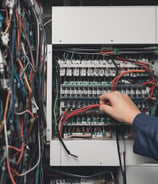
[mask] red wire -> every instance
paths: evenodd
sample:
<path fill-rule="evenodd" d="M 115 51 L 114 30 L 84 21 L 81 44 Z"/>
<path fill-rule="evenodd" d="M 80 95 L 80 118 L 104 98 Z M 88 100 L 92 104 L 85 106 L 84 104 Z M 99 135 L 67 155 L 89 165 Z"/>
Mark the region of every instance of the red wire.
<path fill-rule="evenodd" d="M 19 175 L 19 173 L 15 170 L 12 168 L 11 169 L 18 177 Z"/>
<path fill-rule="evenodd" d="M 13 149 L 18 152 L 21 152 L 21 148 L 18 148 L 13 146 L 9 146 L 8 148 Z"/>
<path fill-rule="evenodd" d="M 59 128 L 60 124 L 65 117 L 65 116 L 67 112 L 67 110 L 65 110 L 58 124 L 58 129 L 59 131 L 60 127 Z"/>
<path fill-rule="evenodd" d="M 60 128 L 60 137 L 62 137 L 62 131 L 65 121 L 70 118 L 70 117 L 80 113 L 84 112 L 93 108 L 101 106 L 98 104 L 94 104 L 96 105 L 91 105 L 83 107 L 72 112 L 67 115 L 63 121 Z"/>
<path fill-rule="evenodd" d="M 9 175 L 11 180 L 13 184 L 17 184 L 16 183 L 12 174 L 10 165 L 9 160 L 9 156 L 7 151 L 7 166 Z"/>
<path fill-rule="evenodd" d="M 20 151 L 21 149 L 19 158 L 16 163 L 18 165 L 20 162 L 23 156 L 24 152 L 25 143 L 23 139 L 24 139 L 23 129 L 23 125 L 24 121 L 23 123 L 23 118 L 21 118 L 21 137 L 23 142 L 22 143 L 21 147 Z"/>
<path fill-rule="evenodd" d="M 138 61 L 135 59 L 134 61 L 124 58 L 117 56 L 117 58 L 116 56 L 117 60 L 122 61 L 126 62 L 124 61 L 130 62 L 134 62 L 138 64 L 147 65 L 149 65 L 149 63 Z"/>
<path fill-rule="evenodd" d="M 24 152 L 25 143 L 23 142 L 22 142 L 20 155 L 18 160 L 16 162 L 17 166 L 19 164 L 23 156 Z"/>
<path fill-rule="evenodd" d="M 141 83 L 141 85 L 153 84 L 151 85 L 156 86 L 158 86 L 154 83 L 153 83 L 152 79 L 151 81 L 149 81 Z"/>
<path fill-rule="evenodd" d="M 117 59 L 120 61 L 126 62 L 124 61 L 130 62 L 134 62 L 134 63 L 144 67 L 146 70 L 147 71 L 151 73 L 152 75 L 152 73 L 149 67 L 145 65 L 149 65 L 149 63 L 138 61 L 135 59 L 134 61 L 126 59 L 127 58 L 123 58 L 118 56 Z M 151 76 L 152 78 L 151 82 L 153 82 L 153 84 L 151 88 L 150 89 L 151 93 L 150 93 L 148 98 L 152 99 L 153 100 L 152 96 L 156 85 L 155 76 L 153 75 Z M 118 76 L 115 78 L 114 79 L 111 84 L 112 91 L 113 89 L 114 91 L 115 80 L 117 85 L 117 83 L 120 77 Z"/>
<path fill-rule="evenodd" d="M 102 51 L 99 53 L 104 55 L 105 54 L 113 54 L 113 51 Z"/>
<path fill-rule="evenodd" d="M 6 0 L 4 0 L 4 4 L 6 13 L 7 23 L 8 25 L 9 18 L 8 14 L 8 10 L 6 6 Z"/>

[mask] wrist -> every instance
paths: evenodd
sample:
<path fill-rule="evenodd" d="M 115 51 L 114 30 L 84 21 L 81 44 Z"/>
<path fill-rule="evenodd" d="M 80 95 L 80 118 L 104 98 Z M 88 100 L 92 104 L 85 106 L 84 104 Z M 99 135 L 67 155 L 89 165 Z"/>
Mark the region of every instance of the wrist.
<path fill-rule="evenodd" d="M 135 119 L 137 115 L 141 113 L 141 111 L 138 111 L 134 113 L 133 114 L 128 122 L 128 123 L 132 125 L 134 121 L 134 119 Z"/>

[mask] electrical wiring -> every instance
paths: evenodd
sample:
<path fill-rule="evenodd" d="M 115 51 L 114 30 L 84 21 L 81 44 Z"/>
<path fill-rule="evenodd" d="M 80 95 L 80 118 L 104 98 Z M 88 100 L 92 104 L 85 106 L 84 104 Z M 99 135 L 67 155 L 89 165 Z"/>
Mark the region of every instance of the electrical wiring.
<path fill-rule="evenodd" d="M 6 6 L 6 0 L 4 0 L 5 11 L 6 13 L 6 18 L 8 20 L 6 20 L 8 24 L 9 19 L 8 10 Z"/>
<path fill-rule="evenodd" d="M 60 126 L 62 121 L 65 117 L 65 116 L 68 111 L 66 110 L 65 110 L 62 116 L 59 121 L 58 126 L 58 130 L 60 130 Z"/>
<path fill-rule="evenodd" d="M 3 113 L 3 104 L 1 98 L 0 100 L 0 121 L 2 119 Z"/>
<path fill-rule="evenodd" d="M 39 163 L 40 165 L 41 155 L 41 145 L 40 141 L 39 132 L 38 133 L 38 152 L 39 154 L 37 162 L 33 167 L 26 171 L 22 173 L 18 173 L 18 172 L 14 170 L 14 172 L 17 176 L 22 177 L 28 174 L 38 167 Z"/>
<path fill-rule="evenodd" d="M 137 61 L 136 59 L 134 60 L 127 59 L 122 57 L 117 56 L 116 59 L 120 61 L 126 62 L 130 62 L 141 66 L 145 68 L 147 71 L 151 72 L 151 71 L 147 65 L 151 65 L 147 62 Z"/>
<path fill-rule="evenodd" d="M 87 175 L 80 175 L 76 174 L 63 171 L 55 169 L 56 168 L 51 167 L 51 168 L 46 165 L 44 165 L 44 168 L 49 171 L 52 172 L 56 172 L 54 173 L 60 174 L 66 176 L 72 177 L 75 178 L 73 177 L 78 178 L 93 178 L 99 176 L 106 175 L 107 174 L 111 175 L 111 171 L 109 170 L 104 170 L 100 172 L 90 175 L 85 176 Z"/>
<path fill-rule="evenodd" d="M 19 173 L 20 178 L 21 177 L 26 175 L 31 172 L 36 168 L 37 168 L 40 162 L 41 158 L 41 148 L 40 137 L 39 133 L 40 134 L 38 130 L 38 154 L 39 154 L 37 163 L 30 169 L 26 171 L 23 173 Z"/>
<path fill-rule="evenodd" d="M 124 135 L 122 135 L 123 143 L 124 145 L 123 156 L 124 170 L 124 174 L 125 182 L 127 183 L 126 170 L 126 145 L 124 137 Z"/>
<path fill-rule="evenodd" d="M 34 0 L 24 0 L 10 1 L 2 0 L 0 3 L 0 12 L 2 24 L 0 30 L 0 42 L 1 46 L 0 51 L 4 60 L 4 65 L 1 64 L 2 68 L 1 73 L 2 79 L 0 79 L 0 91 L 1 95 L 0 106 L 0 116 L 1 120 L 0 129 L 0 153 L 4 155 L 7 153 L 7 157 L 2 158 L 2 164 L 4 167 L 4 171 L 0 175 L 0 182 L 5 180 L 5 183 L 15 183 L 19 184 L 24 183 L 32 183 L 32 174 L 37 173 L 36 177 L 34 181 L 38 182 L 42 177 L 42 167 L 38 166 L 41 160 L 44 145 L 44 139 L 39 138 L 44 135 L 44 131 L 46 127 L 46 122 L 44 110 L 44 97 L 45 91 L 44 86 L 46 78 L 45 74 L 46 68 L 44 67 L 47 52 L 46 47 L 46 37 L 42 20 L 42 8 L 38 2 Z M 3 128 L 6 123 L 6 132 L 3 131 Z M 3 138 L 7 136 L 7 140 L 4 142 Z M 33 151 L 34 156 L 30 155 Z"/>
<path fill-rule="evenodd" d="M 21 120 L 21 136 L 22 142 L 21 147 L 20 151 L 21 149 L 20 153 L 19 158 L 16 162 L 17 166 L 19 164 L 22 159 L 24 152 L 25 142 L 23 141 L 24 137 L 23 128 L 24 126 L 23 125 L 24 123 L 22 117 Z"/>
<path fill-rule="evenodd" d="M 8 92 L 6 100 L 5 110 L 4 111 L 3 120 L 1 121 L 0 128 L 0 134 L 1 134 L 5 123 L 8 110 L 8 108 L 10 97 L 10 92 Z"/>
<path fill-rule="evenodd" d="M 112 90 L 114 90 L 114 86 L 117 85 L 118 82 L 121 77 L 127 74 L 132 73 L 143 73 L 147 71 L 144 70 L 127 70 L 129 71 L 125 71 L 121 73 L 112 80 L 111 85 Z"/>
<path fill-rule="evenodd" d="M 19 40 L 17 40 L 18 48 L 19 52 L 20 51 L 21 39 L 22 23 L 21 20 L 17 12 L 18 11 L 15 11 L 18 24 L 18 28 L 19 26 L 18 31 L 18 35 L 17 33 L 18 37 L 17 39 Z"/>
<path fill-rule="evenodd" d="M 8 31 L 10 27 L 11 23 L 11 17 L 7 22 L 7 26 L 4 32 L 6 34 Z"/>
<path fill-rule="evenodd" d="M 32 63 L 33 70 L 35 71 L 35 64 L 34 57 L 32 51 L 31 46 L 28 35 L 27 35 L 26 31 L 22 25 L 22 29 L 24 33 L 26 39 L 29 49 L 31 59 Z M 31 82 L 32 78 L 32 76 L 30 79 Z"/>
<path fill-rule="evenodd" d="M 107 48 L 96 49 L 92 48 L 91 49 L 83 48 L 69 48 L 61 49 L 60 47 L 60 50 L 64 51 L 64 52 L 76 54 L 87 55 L 101 55 L 105 56 L 112 55 L 117 55 L 115 56 L 119 55 L 132 54 L 156 54 L 158 51 L 158 49 L 156 45 L 155 47 L 151 47 L 141 48 L 142 47 L 134 48 L 109 48 L 111 49 Z M 55 51 L 58 51 L 58 49 L 55 49 Z M 95 52 L 96 51 L 98 52 Z"/>
<path fill-rule="evenodd" d="M 121 155 L 119 141 L 119 136 L 117 130 L 116 133 L 116 139 L 117 149 L 119 160 L 120 168 L 123 180 L 123 184 L 127 184 L 125 172 L 124 172 L 121 159 Z"/>
<path fill-rule="evenodd" d="M 143 67 L 146 70 L 142 70 L 143 73 L 143 71 L 145 72 L 149 72 L 149 75 L 150 73 L 152 79 L 150 80 L 152 81 L 145 82 L 140 85 L 143 85 L 152 84 L 152 87 L 150 89 L 150 93 L 148 97 L 147 98 L 147 99 L 156 100 L 152 98 L 152 96 L 154 92 L 156 86 L 155 77 L 152 73 L 150 69 L 147 65 L 149 65 L 149 63 L 145 62 L 138 61 L 135 59 L 136 60 L 131 60 L 124 58 L 118 56 L 117 59 L 120 61 L 127 62 L 131 62 Z M 132 71 L 127 71 L 123 72 L 114 78 L 112 82 L 111 81 L 111 86 L 112 90 L 114 90 L 114 86 L 117 85 L 118 81 L 120 78 L 121 77 L 124 75 L 129 74 L 127 73 L 132 73 L 135 71 L 133 70 L 134 71 L 130 70 Z M 139 70 L 137 70 L 137 72 L 142 72 Z"/>
<path fill-rule="evenodd" d="M 89 110 L 93 108 L 99 107 L 101 105 L 97 104 L 94 104 L 96 105 L 91 105 L 84 107 L 81 108 L 71 112 L 72 113 L 69 113 L 64 119 L 65 114 L 64 112 L 64 116 L 62 116 L 61 120 L 58 122 L 61 123 L 57 126 L 60 127 L 60 137 L 62 137 L 62 131 L 65 121 L 69 119 L 71 117 L 75 115 Z M 62 120 L 63 118 L 63 122 Z"/>
<path fill-rule="evenodd" d="M 93 108 L 99 107 L 100 105 L 98 104 L 94 104 L 96 105 L 91 105 L 83 107 L 74 111 L 70 113 L 66 116 L 66 114 L 68 111 L 66 110 L 61 117 L 60 121 L 59 119 L 58 127 L 57 131 L 59 131 L 58 134 L 59 132 L 59 137 L 58 137 L 60 141 L 67 153 L 75 158 L 78 158 L 78 156 L 71 153 L 70 152 L 67 148 L 62 139 L 62 131 L 65 121 L 69 119 L 71 117 L 75 115 L 89 110 Z M 107 104 L 109 104 L 108 102 Z"/>
<path fill-rule="evenodd" d="M 22 115 L 26 113 L 29 113 L 31 116 L 30 123 L 29 134 L 30 134 L 35 120 L 35 118 L 32 112 L 28 109 L 22 112 L 17 112 L 19 113 L 15 112 L 14 114 L 18 115 Z"/>
<path fill-rule="evenodd" d="M 57 125 L 56 114 L 56 108 L 58 97 L 58 84 L 56 79 L 56 93 L 54 105 L 53 110 L 54 118 L 55 130 L 57 129 Z"/>
<path fill-rule="evenodd" d="M 52 19 L 50 19 L 44 23 L 44 27 L 48 26 L 46 25 L 52 22 Z"/>
<path fill-rule="evenodd" d="M 63 51 L 69 53 L 77 54 L 86 55 L 101 55 L 100 52 L 79 52 L 71 50 L 65 49 L 60 49 Z M 55 49 L 55 51 L 58 51 L 58 49 Z"/>
<path fill-rule="evenodd" d="M 5 120 L 4 125 L 4 130 L 5 140 L 6 148 L 7 162 L 7 166 L 9 175 L 11 180 L 13 184 L 17 184 L 16 183 L 11 172 L 11 169 L 9 161 L 9 156 L 8 147 L 8 143 L 7 130 L 6 121 L 6 117 L 5 119 L 4 122 Z"/>
<path fill-rule="evenodd" d="M 27 77 L 25 72 L 24 72 L 24 68 L 21 61 L 20 60 L 18 61 L 21 68 L 24 73 L 24 78 L 26 83 L 26 85 L 28 89 L 29 94 L 28 107 L 30 110 L 31 102 L 32 90 L 31 90 Z"/>

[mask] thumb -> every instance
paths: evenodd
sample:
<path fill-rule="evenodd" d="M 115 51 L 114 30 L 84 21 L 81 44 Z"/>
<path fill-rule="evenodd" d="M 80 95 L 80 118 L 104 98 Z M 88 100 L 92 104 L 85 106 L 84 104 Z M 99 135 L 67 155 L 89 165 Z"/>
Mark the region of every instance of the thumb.
<path fill-rule="evenodd" d="M 100 111 L 103 112 L 107 113 L 108 115 L 112 115 L 113 113 L 113 107 L 108 105 L 100 105 Z"/>

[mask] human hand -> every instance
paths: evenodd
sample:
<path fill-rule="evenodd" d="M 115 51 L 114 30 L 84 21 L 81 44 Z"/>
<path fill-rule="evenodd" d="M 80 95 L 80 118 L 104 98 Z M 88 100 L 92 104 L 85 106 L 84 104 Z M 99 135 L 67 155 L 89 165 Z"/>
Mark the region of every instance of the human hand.
<path fill-rule="evenodd" d="M 115 119 L 121 122 L 126 122 L 124 123 L 132 124 L 134 119 L 135 118 L 137 114 L 141 113 L 140 111 L 127 94 L 123 94 L 117 91 L 109 93 L 106 93 L 100 96 L 100 111 L 107 113 L 109 115 Z M 110 105 L 106 105 L 107 100 L 108 101 L 110 102 Z"/>

